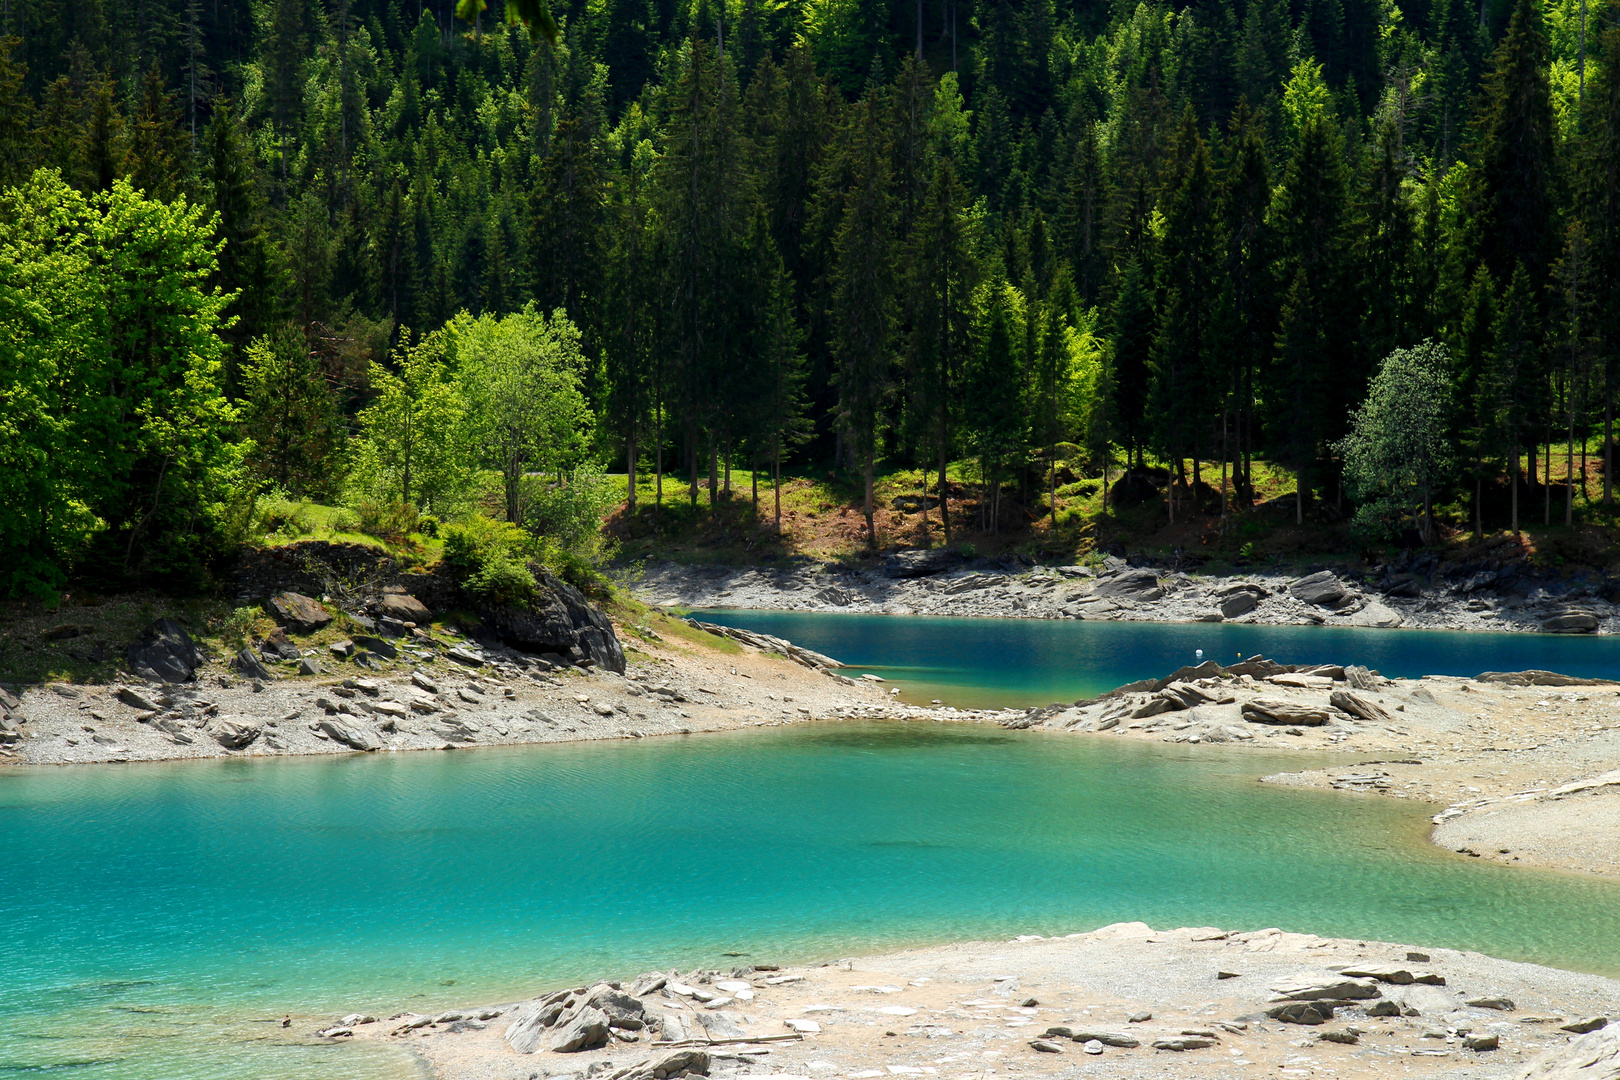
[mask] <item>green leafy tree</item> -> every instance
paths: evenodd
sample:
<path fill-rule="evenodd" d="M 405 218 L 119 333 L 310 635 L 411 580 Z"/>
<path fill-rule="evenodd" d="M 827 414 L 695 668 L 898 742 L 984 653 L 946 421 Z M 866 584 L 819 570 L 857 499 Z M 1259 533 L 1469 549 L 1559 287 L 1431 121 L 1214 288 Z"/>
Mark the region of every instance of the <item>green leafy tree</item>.
<path fill-rule="evenodd" d="M 413 342 L 404 335 L 390 365 L 372 362 L 369 381 L 375 397 L 356 417 L 360 433 L 351 445 L 350 481 L 354 497 L 417 507 L 442 516 L 463 508 L 470 497 L 473 480 L 466 405 L 451 368 L 445 361 L 445 334 L 436 331 Z"/>
<path fill-rule="evenodd" d="M 1354 415 L 1351 432 L 1338 445 L 1350 490 L 1360 501 L 1354 521 L 1373 535 L 1397 536 L 1399 525 L 1408 515 L 1416 520 L 1424 544 L 1432 543 L 1435 534 L 1432 503 L 1435 490 L 1449 478 L 1453 465 L 1453 448 L 1447 437 L 1454 409 L 1448 352 L 1443 344 L 1427 341 L 1411 348 L 1394 350 L 1382 361 L 1371 382 L 1368 395 Z"/>

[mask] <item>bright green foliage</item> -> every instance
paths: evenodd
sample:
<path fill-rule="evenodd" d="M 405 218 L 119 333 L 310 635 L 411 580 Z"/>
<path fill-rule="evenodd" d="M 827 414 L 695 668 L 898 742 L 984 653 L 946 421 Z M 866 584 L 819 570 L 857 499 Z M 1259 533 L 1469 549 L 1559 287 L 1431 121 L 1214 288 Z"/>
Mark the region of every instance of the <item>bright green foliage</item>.
<path fill-rule="evenodd" d="M 1350 434 L 1337 445 L 1344 458 L 1346 480 L 1361 502 L 1354 521 L 1371 535 L 1395 538 L 1408 516 L 1416 521 L 1426 544 L 1433 534 L 1432 498 L 1437 488 L 1450 476 L 1453 450 L 1447 435 L 1454 408 L 1450 377 L 1450 359 L 1445 346 L 1428 340 L 1413 348 L 1395 350 L 1383 360 L 1370 384 L 1368 395 L 1356 412 Z"/>
<path fill-rule="evenodd" d="M 235 417 L 218 389 L 221 311 L 228 299 L 207 287 L 218 250 L 200 207 L 149 201 L 120 180 L 105 194 L 84 197 L 67 186 L 56 173 L 40 171 L 27 184 L 0 197 L 0 543 L 7 592 L 50 590 L 72 566 L 108 580 L 185 578 L 199 573 L 240 455 L 224 441 L 227 424 Z"/>
<path fill-rule="evenodd" d="M 534 538 L 515 524 L 474 516 L 463 523 L 453 523 L 445 527 L 443 535 L 445 563 L 468 590 L 485 601 L 498 605 L 518 604 L 533 598 L 538 583 L 525 563 L 535 550 Z"/>
<path fill-rule="evenodd" d="M 356 497 L 414 505 L 441 517 L 465 509 L 473 483 L 473 455 L 466 404 L 452 367 L 445 361 L 446 335 L 437 331 L 414 342 L 402 341 L 389 365 L 373 363 L 370 375 L 374 401 L 357 415 L 359 434 L 351 445 L 350 484 Z"/>
<path fill-rule="evenodd" d="M 489 314 L 477 319 L 463 313 L 441 331 L 446 364 L 455 371 L 455 392 L 463 411 L 462 429 L 479 466 L 497 471 L 501 475 L 507 522 L 521 523 L 526 520 L 523 477 L 533 471 L 559 475 L 575 468 L 585 458 L 594 422 L 581 391 L 581 377 L 586 365 L 579 332 L 560 308 L 548 318 L 532 304 L 519 313 L 500 318 Z"/>

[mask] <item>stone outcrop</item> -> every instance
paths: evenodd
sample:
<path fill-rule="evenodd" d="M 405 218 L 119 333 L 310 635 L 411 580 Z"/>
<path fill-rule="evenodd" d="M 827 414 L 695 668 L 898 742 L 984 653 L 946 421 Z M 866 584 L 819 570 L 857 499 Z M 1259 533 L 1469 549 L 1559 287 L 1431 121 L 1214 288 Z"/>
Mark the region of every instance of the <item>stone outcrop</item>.
<path fill-rule="evenodd" d="M 1329 714 L 1326 709 L 1306 703 L 1281 699 L 1258 698 L 1242 705 L 1241 712 L 1243 718 L 1252 722 L 1268 724 L 1300 726 L 1318 726 L 1328 722 Z"/>
<path fill-rule="evenodd" d="M 263 729 L 257 724 L 229 720 L 219 721 L 213 732 L 217 742 L 226 749 L 234 750 L 243 749 L 258 739 Z"/>
<path fill-rule="evenodd" d="M 338 715 L 326 717 L 317 723 L 316 728 L 333 740 L 359 751 L 374 751 L 380 749 L 384 743 L 365 725 L 347 717 Z"/>
<path fill-rule="evenodd" d="M 266 610 L 280 625 L 298 633 L 311 633 L 324 627 L 332 621 L 332 613 L 318 601 L 306 595 L 288 590 L 277 593 L 266 601 Z"/>
<path fill-rule="evenodd" d="M 526 652 L 558 655 L 574 662 L 589 661 L 602 668 L 621 673 L 626 669 L 622 648 L 607 616 L 572 586 L 542 569 L 531 567 L 540 586 L 538 598 L 531 604 L 521 607 L 480 608 L 479 614 L 487 628 L 504 643 Z"/>
<path fill-rule="evenodd" d="M 167 683 L 179 683 L 191 681 L 202 661 L 200 651 L 185 629 L 172 620 L 163 617 L 150 624 L 139 639 L 128 647 L 127 656 L 134 673 L 144 678 Z"/>

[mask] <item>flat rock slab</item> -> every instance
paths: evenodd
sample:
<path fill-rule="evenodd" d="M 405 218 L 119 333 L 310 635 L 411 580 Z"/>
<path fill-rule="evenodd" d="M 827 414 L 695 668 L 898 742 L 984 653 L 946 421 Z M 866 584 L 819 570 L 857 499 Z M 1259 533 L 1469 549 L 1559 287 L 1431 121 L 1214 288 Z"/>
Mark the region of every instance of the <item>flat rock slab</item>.
<path fill-rule="evenodd" d="M 1242 705 L 1241 713 L 1244 719 L 1252 722 L 1277 725 L 1319 726 L 1327 723 L 1331 716 L 1325 708 L 1305 703 L 1279 699 L 1257 698 Z"/>
<path fill-rule="evenodd" d="M 332 615 L 319 601 L 299 593 L 285 591 L 274 595 L 266 603 L 267 610 L 278 623 L 298 633 L 309 633 L 328 625 L 332 620 Z"/>

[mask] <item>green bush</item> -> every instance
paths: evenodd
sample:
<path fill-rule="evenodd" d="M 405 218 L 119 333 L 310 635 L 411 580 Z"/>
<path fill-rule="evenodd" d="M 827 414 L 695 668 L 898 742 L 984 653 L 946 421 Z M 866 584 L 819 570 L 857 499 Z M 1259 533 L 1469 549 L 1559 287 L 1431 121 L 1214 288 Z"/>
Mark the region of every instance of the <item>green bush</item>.
<path fill-rule="evenodd" d="M 315 531 L 316 521 L 311 505 L 307 500 L 293 500 L 278 488 L 260 497 L 255 508 L 256 526 L 258 532 L 267 537 L 290 539 L 311 534 Z"/>
<path fill-rule="evenodd" d="M 340 507 L 334 511 L 329 520 L 329 527 L 333 533 L 357 533 L 361 531 L 360 519 L 355 511 L 347 507 Z"/>
<path fill-rule="evenodd" d="M 537 551 L 532 537 L 517 525 L 474 515 L 468 521 L 446 525 L 440 530 L 444 541 L 444 562 L 467 591 L 488 602 L 501 605 L 517 604 L 533 600 L 538 583 L 525 563 Z"/>
<path fill-rule="evenodd" d="M 358 530 L 364 534 L 387 540 L 398 541 L 419 530 L 419 517 L 417 509 L 411 503 L 367 499 L 361 502 L 357 508 L 358 516 Z"/>

